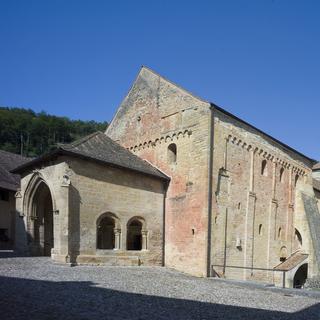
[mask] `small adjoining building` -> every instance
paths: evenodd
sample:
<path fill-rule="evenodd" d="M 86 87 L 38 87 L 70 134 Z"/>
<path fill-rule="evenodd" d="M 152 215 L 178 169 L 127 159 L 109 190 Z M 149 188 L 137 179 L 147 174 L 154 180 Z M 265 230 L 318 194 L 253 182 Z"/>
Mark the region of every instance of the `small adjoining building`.
<path fill-rule="evenodd" d="M 29 158 L 23 157 L 19 155 L 4 151 L 0 149 L 0 249 L 9 249 L 13 247 L 15 238 L 15 195 L 16 191 L 20 188 L 20 176 L 9 171 L 31 160 Z"/>
<path fill-rule="evenodd" d="M 21 189 L 17 195 L 17 209 L 28 233 L 17 232 L 17 248 L 35 255 L 49 255 L 56 261 L 76 264 L 96 264 L 105 263 L 111 265 L 163 265 L 164 200 L 169 178 L 149 163 L 139 158 L 113 141 L 103 133 L 97 132 L 68 145 L 63 145 L 55 150 L 17 168 L 13 172 L 21 174 Z"/>

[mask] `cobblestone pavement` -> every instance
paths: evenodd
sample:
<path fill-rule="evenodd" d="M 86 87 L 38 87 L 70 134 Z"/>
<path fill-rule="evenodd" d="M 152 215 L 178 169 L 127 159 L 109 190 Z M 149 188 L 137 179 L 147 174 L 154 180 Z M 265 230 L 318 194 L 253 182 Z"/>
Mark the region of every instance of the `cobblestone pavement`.
<path fill-rule="evenodd" d="M 0 254 L 0 319 L 28 319 L 32 320 L 43 319 L 146 319 L 267 319 L 320 319 L 320 296 L 316 292 L 303 295 L 301 291 L 296 290 L 268 289 L 262 287 L 217 280 L 191 277 L 165 268 L 85 266 L 71 267 L 55 264 L 47 257 L 7 257 Z"/>

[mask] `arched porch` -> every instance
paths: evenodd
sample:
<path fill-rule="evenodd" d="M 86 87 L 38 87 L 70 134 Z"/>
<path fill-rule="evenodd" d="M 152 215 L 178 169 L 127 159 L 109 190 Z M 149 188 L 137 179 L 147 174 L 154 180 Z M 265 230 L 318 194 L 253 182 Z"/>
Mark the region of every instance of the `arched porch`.
<path fill-rule="evenodd" d="M 53 199 L 49 188 L 45 181 L 39 178 L 36 184 L 35 182 L 32 192 L 28 193 L 29 199 L 26 199 L 27 213 L 27 223 L 28 245 L 32 254 L 37 255 L 51 256 L 51 252 L 54 247 L 54 232 Z"/>

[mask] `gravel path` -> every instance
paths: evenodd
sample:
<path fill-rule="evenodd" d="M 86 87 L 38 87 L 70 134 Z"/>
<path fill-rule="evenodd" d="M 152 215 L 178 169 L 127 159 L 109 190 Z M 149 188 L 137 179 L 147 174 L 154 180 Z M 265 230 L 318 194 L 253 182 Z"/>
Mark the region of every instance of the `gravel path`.
<path fill-rule="evenodd" d="M 0 254 L 0 319 L 28 319 L 32 320 L 43 319 L 151 319 L 276 319 L 320 319 L 320 298 L 318 293 L 310 293 L 306 297 L 301 291 L 293 290 L 267 289 L 224 281 L 191 277 L 165 268 L 131 267 L 101 267 L 88 266 L 71 267 L 55 264 L 47 257 L 6 257 Z"/>

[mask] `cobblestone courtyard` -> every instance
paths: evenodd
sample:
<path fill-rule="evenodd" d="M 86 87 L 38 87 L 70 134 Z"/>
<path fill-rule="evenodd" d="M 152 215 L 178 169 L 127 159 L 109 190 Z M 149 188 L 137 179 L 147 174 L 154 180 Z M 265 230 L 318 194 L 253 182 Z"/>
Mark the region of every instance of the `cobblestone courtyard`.
<path fill-rule="evenodd" d="M 320 319 L 320 296 L 317 292 L 305 294 L 301 291 L 295 290 L 269 289 L 245 284 L 240 284 L 211 279 L 202 279 L 184 275 L 164 268 L 87 266 L 71 267 L 53 264 L 49 258 L 12 257 L 1 255 L 0 260 L 0 319 L 94 319 L 251 319 Z"/>

